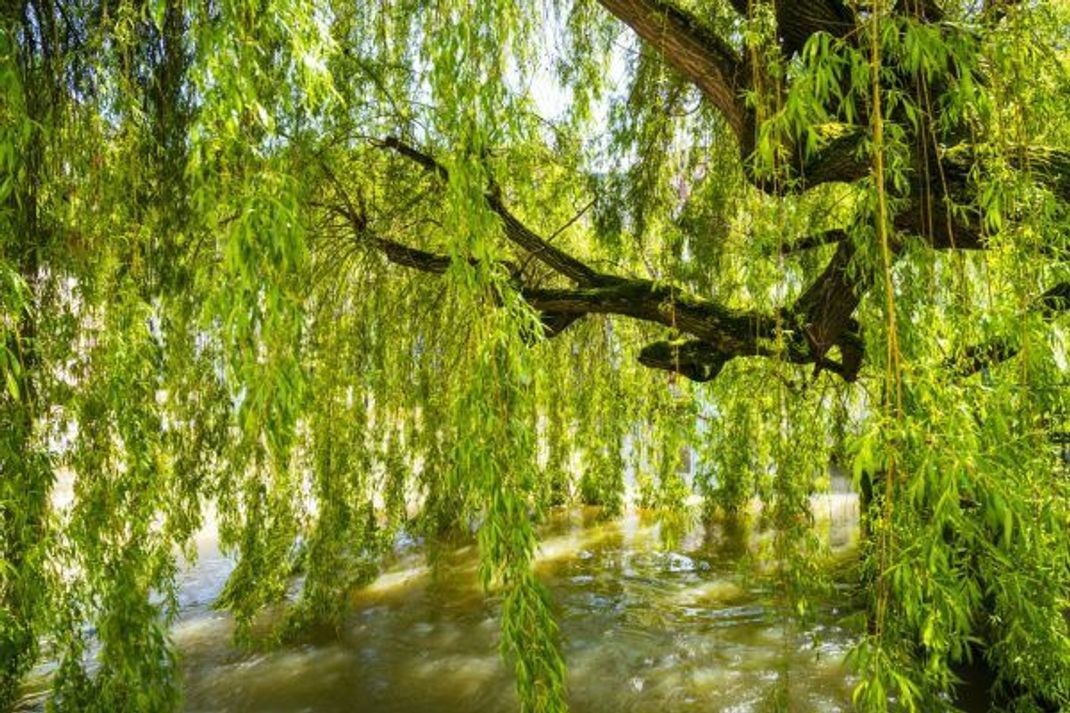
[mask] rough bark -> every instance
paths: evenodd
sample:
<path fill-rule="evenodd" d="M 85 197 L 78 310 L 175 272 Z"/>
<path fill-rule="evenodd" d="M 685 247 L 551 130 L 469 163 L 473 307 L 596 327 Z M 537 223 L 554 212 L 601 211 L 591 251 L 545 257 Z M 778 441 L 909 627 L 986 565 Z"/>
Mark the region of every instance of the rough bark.
<path fill-rule="evenodd" d="M 778 0 L 775 4 L 775 11 L 779 35 L 783 52 L 789 57 L 802 49 L 808 39 L 817 32 L 826 32 L 835 37 L 844 37 L 855 28 L 855 14 L 847 4 L 838 0 Z"/>
<path fill-rule="evenodd" d="M 742 96 L 746 86 L 743 62 L 734 49 L 706 27 L 699 19 L 666 0 L 598 0 L 606 9 L 630 27 L 674 68 L 701 90 L 706 97 L 720 112 L 738 136 L 743 135 L 749 113 Z"/>

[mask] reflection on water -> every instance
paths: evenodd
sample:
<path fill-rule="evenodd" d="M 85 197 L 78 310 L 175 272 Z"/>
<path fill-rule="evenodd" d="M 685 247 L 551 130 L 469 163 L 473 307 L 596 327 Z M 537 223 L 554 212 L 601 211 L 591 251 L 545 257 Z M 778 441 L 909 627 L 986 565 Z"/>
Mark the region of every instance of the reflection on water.
<path fill-rule="evenodd" d="M 825 601 L 804 629 L 778 614 L 772 583 L 745 574 L 739 564 L 762 537 L 697 524 L 669 538 L 659 523 L 632 514 L 611 523 L 598 522 L 588 512 L 560 516 L 547 527 L 538 564 L 539 574 L 553 592 L 562 633 L 572 710 L 578 713 L 648 711 L 847 711 L 851 684 L 841 662 L 855 635 L 843 625 L 844 602 Z M 230 618 L 208 608 L 229 568 L 206 539 L 198 565 L 186 572 L 183 587 L 184 613 L 174 631 L 184 662 L 186 705 L 188 711 L 360 711 L 400 713 L 434 711 L 516 711 L 512 677 L 497 657 L 497 607 L 479 589 L 474 547 L 444 552 L 430 567 L 418 547 L 408 546 L 374 584 L 354 596 L 354 607 L 341 638 L 265 652 L 243 652 L 230 645 Z M 852 496 L 821 496 L 815 503 L 832 551 L 846 557 L 853 545 L 857 514 Z M 771 708 L 774 698 L 785 704 Z"/>

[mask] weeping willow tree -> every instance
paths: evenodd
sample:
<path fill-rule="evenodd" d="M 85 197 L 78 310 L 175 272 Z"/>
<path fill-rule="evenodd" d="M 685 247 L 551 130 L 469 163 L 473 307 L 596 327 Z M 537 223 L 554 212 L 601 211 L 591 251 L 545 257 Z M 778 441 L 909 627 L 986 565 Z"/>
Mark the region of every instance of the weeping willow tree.
<path fill-rule="evenodd" d="M 777 533 L 770 551 L 794 610 L 804 614 L 820 551 L 808 505 L 831 460 L 851 467 L 863 503 L 862 591 L 869 623 L 852 655 L 862 711 L 952 709 L 958 671 L 973 658 L 993 671 L 993 695 L 1015 711 L 1070 707 L 1070 482 L 1057 450 L 1070 425 L 1067 311 L 1070 307 L 1070 8 L 1057 0 L 625 0 L 309 2 L 294 0 L 9 0 L 0 12 L 0 709 L 11 705 L 34 664 L 55 661 L 50 705 L 59 710 L 160 711 L 180 705 L 179 668 L 167 628 L 177 610 L 176 563 L 210 516 L 237 564 L 217 604 L 233 612 L 238 640 L 252 643 L 260 614 L 284 606 L 279 637 L 342 627 L 347 593 L 370 579 L 402 529 L 431 538 L 476 532 L 486 590 L 501 603 L 501 647 L 526 711 L 565 710 L 565 672 L 550 600 L 531 569 L 538 521 L 550 507 L 581 501 L 621 511 L 625 469 L 636 471 L 641 505 L 679 511 L 689 492 L 677 474 L 681 445 L 692 443 L 704 457 L 697 484 L 710 513 L 738 517 L 756 496 Z"/>

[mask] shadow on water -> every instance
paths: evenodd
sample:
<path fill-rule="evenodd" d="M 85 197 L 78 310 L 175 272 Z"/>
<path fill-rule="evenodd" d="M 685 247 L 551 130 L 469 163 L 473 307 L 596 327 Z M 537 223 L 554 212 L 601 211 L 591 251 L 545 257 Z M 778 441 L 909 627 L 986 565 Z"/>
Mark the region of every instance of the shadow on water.
<path fill-rule="evenodd" d="M 756 548 L 760 533 L 727 523 L 705 525 L 693 521 L 666 531 L 656 519 L 632 515 L 604 522 L 589 511 L 562 514 L 547 525 L 536 569 L 555 597 L 567 667 L 570 705 L 578 713 L 645 711 L 848 711 L 852 683 L 841 663 L 856 634 L 844 622 L 850 606 L 832 595 L 802 628 L 781 615 L 769 581 L 745 573 L 739 565 Z M 218 554 L 205 553 L 188 575 L 189 605 L 173 632 L 183 655 L 187 711 L 359 711 L 401 713 L 432 711 L 517 711 L 512 677 L 497 655 L 497 604 L 483 595 L 478 582 L 476 549 L 468 546 L 438 552 L 432 568 L 420 547 L 404 548 L 379 579 L 357 594 L 341 638 L 262 652 L 245 652 L 230 646 L 231 620 L 206 606 L 223 570 Z M 828 541 L 835 558 L 851 558 L 857 510 L 841 503 L 842 512 L 829 509 Z"/>

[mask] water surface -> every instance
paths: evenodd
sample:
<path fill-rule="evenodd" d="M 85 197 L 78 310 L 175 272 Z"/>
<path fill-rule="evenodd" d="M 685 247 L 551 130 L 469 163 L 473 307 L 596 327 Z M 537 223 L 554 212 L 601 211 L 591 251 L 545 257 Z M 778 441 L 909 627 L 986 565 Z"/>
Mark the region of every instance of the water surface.
<path fill-rule="evenodd" d="M 774 581 L 746 565 L 767 542 L 768 535 L 697 523 L 673 529 L 633 513 L 613 522 L 600 522 L 591 511 L 557 515 L 543 536 L 537 571 L 554 596 L 568 671 L 569 702 L 574 713 L 723 711 L 737 713 L 752 711 L 848 711 L 852 682 L 841 663 L 857 632 L 851 629 L 845 583 L 821 600 L 809 622 L 801 626 L 783 614 Z M 518 710 L 512 676 L 497 654 L 498 606 L 481 592 L 476 571 L 477 553 L 472 546 L 447 549 L 429 567 L 425 551 L 415 544 L 402 548 L 377 581 L 356 595 L 341 638 L 254 653 L 232 647 L 230 617 L 209 607 L 230 567 L 208 538 L 197 565 L 183 574 L 183 612 L 173 632 L 183 654 L 185 705 L 190 712 L 330 712 L 409 713 L 439 711 L 494 713 Z M 841 559 L 851 559 L 858 510 L 852 496 L 836 495 L 814 500 L 830 550 Z"/>

